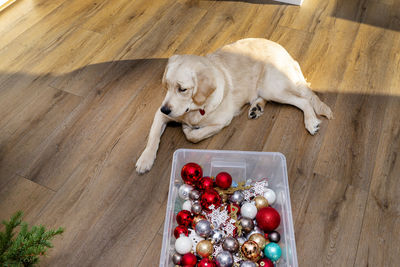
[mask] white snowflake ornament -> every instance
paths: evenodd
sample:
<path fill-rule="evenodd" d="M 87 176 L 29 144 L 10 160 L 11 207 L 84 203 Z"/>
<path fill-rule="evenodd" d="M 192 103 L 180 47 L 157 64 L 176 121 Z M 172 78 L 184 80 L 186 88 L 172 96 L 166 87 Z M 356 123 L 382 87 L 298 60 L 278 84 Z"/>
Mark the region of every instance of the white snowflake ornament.
<path fill-rule="evenodd" d="M 190 229 L 189 228 L 190 233 L 188 237 L 191 239 L 192 243 L 192 250 L 195 251 L 196 251 L 196 247 L 199 242 L 203 240 L 205 240 L 205 239 L 197 234 L 194 230 Z"/>

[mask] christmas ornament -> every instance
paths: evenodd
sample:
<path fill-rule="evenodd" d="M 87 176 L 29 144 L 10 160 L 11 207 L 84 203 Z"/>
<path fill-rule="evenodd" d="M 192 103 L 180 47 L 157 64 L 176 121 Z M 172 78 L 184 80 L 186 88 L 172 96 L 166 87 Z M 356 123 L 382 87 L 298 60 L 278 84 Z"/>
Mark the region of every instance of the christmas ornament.
<path fill-rule="evenodd" d="M 261 209 L 260 209 L 257 214 L 256 219 L 258 225 L 262 230 L 267 231 L 271 231 L 275 229 L 279 226 L 280 222 L 280 216 L 279 214 L 274 208 L 270 207 L 266 207 Z"/>
<path fill-rule="evenodd" d="M 210 236 L 211 240 L 214 244 L 217 244 L 221 242 L 224 236 L 224 234 L 222 230 L 216 229 L 214 230 L 213 230 Z"/>
<path fill-rule="evenodd" d="M 212 254 L 214 252 L 213 245 L 210 240 L 203 240 L 198 243 L 196 247 L 196 253 L 201 256 L 201 257 L 206 258 Z"/>
<path fill-rule="evenodd" d="M 228 213 L 232 213 L 232 208 L 235 207 L 236 207 L 235 209 L 237 210 L 236 213 L 240 212 L 240 206 L 238 204 L 234 203 L 231 203 L 227 205 L 227 207 Z"/>
<path fill-rule="evenodd" d="M 258 262 L 259 266 L 262 267 L 274 267 L 274 265 L 272 261 L 270 259 L 266 258 L 263 258 L 259 261 Z"/>
<path fill-rule="evenodd" d="M 213 189 L 214 183 L 213 179 L 209 177 L 202 177 L 197 183 L 197 187 L 201 190 Z"/>
<path fill-rule="evenodd" d="M 193 229 L 195 229 L 196 225 L 199 221 L 207 219 L 206 218 L 206 217 L 202 215 L 196 215 L 193 219 L 192 224 L 191 224 Z"/>
<path fill-rule="evenodd" d="M 263 195 L 267 200 L 269 204 L 270 205 L 274 204 L 276 200 L 276 196 L 275 192 L 271 189 L 266 189 L 266 191 Z"/>
<path fill-rule="evenodd" d="M 246 243 L 247 239 L 244 237 L 238 237 L 237 240 L 238 241 L 240 246 L 242 246 L 245 241 Z"/>
<path fill-rule="evenodd" d="M 195 255 L 191 253 L 186 253 L 188 254 L 183 255 L 181 263 L 184 266 L 191 267 L 196 265 L 197 261 L 197 259 Z"/>
<path fill-rule="evenodd" d="M 264 249 L 264 253 L 267 258 L 274 262 L 278 260 L 281 256 L 282 253 L 281 250 L 280 246 L 277 244 L 272 242 L 268 244 L 267 244 Z"/>
<path fill-rule="evenodd" d="M 235 238 L 231 237 L 226 237 L 222 245 L 223 249 L 232 253 L 236 253 L 238 251 L 239 247 L 239 243 Z"/>
<path fill-rule="evenodd" d="M 202 209 L 201 204 L 199 203 L 194 203 L 193 205 L 192 203 L 191 210 L 192 212 L 197 215 L 201 213 Z"/>
<path fill-rule="evenodd" d="M 250 238 L 250 236 L 256 233 L 263 234 L 263 232 L 258 226 L 254 226 L 253 230 L 249 232 L 246 236 L 246 238 Z"/>
<path fill-rule="evenodd" d="M 194 230 L 190 229 L 189 230 L 189 237 L 192 242 L 192 251 L 196 251 L 196 247 L 198 243 L 206 239 L 204 239 L 204 238 L 198 235 L 197 234 Z"/>
<path fill-rule="evenodd" d="M 237 217 L 237 214 L 240 209 L 240 207 L 236 204 L 231 204 L 228 206 L 228 210 L 230 213 L 230 217 L 233 219 L 230 221 L 234 223 L 237 230 L 237 233 L 239 236 L 242 235 L 242 225 L 241 227 L 240 222 Z"/>
<path fill-rule="evenodd" d="M 268 202 L 266 198 L 262 196 L 257 196 L 254 198 L 254 202 L 257 209 L 258 210 L 264 207 L 268 207 Z"/>
<path fill-rule="evenodd" d="M 229 199 L 229 196 L 227 194 L 223 193 L 219 193 L 219 194 L 221 198 L 222 203 L 227 203 Z"/>
<path fill-rule="evenodd" d="M 253 241 L 257 243 L 261 250 L 263 250 L 265 246 L 267 241 L 263 235 L 259 233 L 254 233 L 256 234 L 252 234 L 249 238 L 249 240 Z"/>
<path fill-rule="evenodd" d="M 199 220 L 195 226 L 195 230 L 198 235 L 205 238 L 209 236 L 211 234 L 212 230 L 210 222 L 206 220 Z"/>
<path fill-rule="evenodd" d="M 245 182 L 240 182 L 237 187 L 231 187 L 225 190 L 217 187 L 218 188 L 215 188 L 219 193 L 232 194 L 237 191 L 240 190 L 246 190 L 252 187 L 250 186 L 252 185 L 245 185 Z"/>
<path fill-rule="evenodd" d="M 192 186 L 187 184 L 184 184 L 180 186 L 178 190 L 178 194 L 181 199 L 188 200 L 189 198 L 189 193 L 193 188 Z"/>
<path fill-rule="evenodd" d="M 258 261 L 261 255 L 261 251 L 257 243 L 249 240 L 250 241 L 246 241 L 241 247 L 241 251 L 243 255 L 244 256 L 248 259 L 252 261 Z"/>
<path fill-rule="evenodd" d="M 207 258 L 203 258 L 198 264 L 197 267 L 217 267 L 216 263 L 213 261 Z"/>
<path fill-rule="evenodd" d="M 182 210 L 192 211 L 191 210 L 191 208 L 192 204 L 190 200 L 186 200 L 183 204 L 182 206 Z"/>
<path fill-rule="evenodd" d="M 266 178 L 263 178 L 265 179 L 255 182 L 252 188 L 252 190 L 256 196 L 259 195 L 263 195 L 263 193 L 267 190 L 268 184 L 268 182 Z"/>
<path fill-rule="evenodd" d="M 235 191 L 231 196 L 229 200 L 234 203 L 238 204 L 239 205 L 243 202 L 244 198 L 244 196 L 241 190 L 237 190 L 239 191 Z"/>
<path fill-rule="evenodd" d="M 246 218 L 241 218 L 240 221 L 241 226 L 243 231 L 247 233 L 251 232 L 254 228 L 254 224 L 252 219 Z"/>
<path fill-rule="evenodd" d="M 216 257 L 216 262 L 218 267 L 231 267 L 233 264 L 233 256 L 227 251 L 221 251 Z"/>
<path fill-rule="evenodd" d="M 240 263 L 239 267 L 258 267 L 257 264 L 251 261 L 244 261 Z"/>
<path fill-rule="evenodd" d="M 245 202 L 241 207 L 241 211 L 240 211 L 242 216 L 246 218 L 253 219 L 256 217 L 257 213 L 257 209 L 255 205 L 249 202 Z"/>
<path fill-rule="evenodd" d="M 180 265 L 182 260 L 182 255 L 181 255 L 177 253 L 176 253 L 172 256 L 172 260 L 175 265 Z"/>
<path fill-rule="evenodd" d="M 175 245 L 175 250 L 180 254 L 185 254 L 190 252 L 192 248 L 192 242 L 190 238 L 183 235 L 182 235 L 176 240 Z"/>
<path fill-rule="evenodd" d="M 181 234 L 185 234 L 183 235 L 188 236 L 188 230 L 185 226 L 181 225 L 179 225 L 175 228 L 174 233 L 175 238 L 179 238 Z"/>
<path fill-rule="evenodd" d="M 215 182 L 216 182 L 216 185 L 222 189 L 227 189 L 231 186 L 232 182 L 232 178 L 230 174 L 226 172 L 219 172 L 221 173 L 217 174 Z"/>
<path fill-rule="evenodd" d="M 193 218 L 190 211 L 184 210 L 182 210 L 177 214 L 176 219 L 178 224 L 187 227 L 192 223 L 193 219 Z"/>
<path fill-rule="evenodd" d="M 196 183 L 203 175 L 202 169 L 198 164 L 194 163 L 186 163 L 188 164 L 184 165 L 181 171 L 181 176 L 183 180 L 186 184 L 193 185 L 197 184 Z"/>
<path fill-rule="evenodd" d="M 197 200 L 199 199 L 201 195 L 199 191 L 194 189 L 190 191 L 189 194 L 189 198 L 192 200 Z"/>
<path fill-rule="evenodd" d="M 200 200 L 200 202 L 203 208 L 207 211 L 211 210 L 208 208 L 212 205 L 214 205 L 214 207 L 219 207 L 221 204 L 221 199 L 217 191 L 210 189 L 211 190 L 207 190 L 201 195 Z"/>
<path fill-rule="evenodd" d="M 273 231 L 269 233 L 268 232 L 268 237 L 269 241 L 277 243 L 280 241 L 280 235 L 277 231 Z"/>

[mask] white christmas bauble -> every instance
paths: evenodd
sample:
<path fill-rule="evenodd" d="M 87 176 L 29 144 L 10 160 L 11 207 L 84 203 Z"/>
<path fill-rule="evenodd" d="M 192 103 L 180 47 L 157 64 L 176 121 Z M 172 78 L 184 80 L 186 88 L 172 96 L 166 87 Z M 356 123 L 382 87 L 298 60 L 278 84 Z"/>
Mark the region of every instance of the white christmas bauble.
<path fill-rule="evenodd" d="M 176 252 L 182 255 L 190 252 L 192 248 L 192 242 L 190 238 L 183 235 L 182 235 L 176 240 L 175 244 L 175 248 Z"/>
<path fill-rule="evenodd" d="M 186 200 L 183 204 L 182 206 L 182 210 L 186 210 L 191 211 L 191 208 L 192 204 L 190 200 Z"/>
<path fill-rule="evenodd" d="M 247 202 L 243 204 L 240 210 L 242 216 L 246 218 L 253 219 L 255 218 L 257 214 L 257 210 L 256 206 L 252 203 Z"/>
<path fill-rule="evenodd" d="M 187 184 L 184 184 L 179 187 L 178 194 L 181 199 L 188 200 L 189 198 L 189 193 L 193 188 L 192 186 Z"/>
<path fill-rule="evenodd" d="M 272 205 L 276 200 L 276 196 L 275 192 L 271 189 L 268 188 L 266 192 L 265 192 L 263 196 L 267 199 L 269 205 Z"/>

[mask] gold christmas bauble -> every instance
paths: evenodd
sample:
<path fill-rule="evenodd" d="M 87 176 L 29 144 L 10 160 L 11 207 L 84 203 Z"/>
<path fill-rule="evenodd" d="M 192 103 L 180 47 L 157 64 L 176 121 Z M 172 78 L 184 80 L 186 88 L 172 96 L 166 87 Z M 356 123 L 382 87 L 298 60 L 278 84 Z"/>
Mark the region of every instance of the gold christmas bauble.
<path fill-rule="evenodd" d="M 268 207 L 268 201 L 265 197 L 261 196 L 256 196 L 254 199 L 255 205 L 257 209 L 258 210 L 264 207 Z"/>
<path fill-rule="evenodd" d="M 261 250 L 257 243 L 255 241 L 247 240 L 241 247 L 241 251 L 244 257 L 245 257 L 250 260 L 255 262 L 259 260 L 261 256 Z"/>
<path fill-rule="evenodd" d="M 206 240 L 202 240 L 197 244 L 196 249 L 197 254 L 204 258 L 205 258 L 211 255 L 214 251 L 213 246 L 211 242 L 212 241 Z"/>
<path fill-rule="evenodd" d="M 252 234 L 249 238 L 249 240 L 256 242 L 261 250 L 263 250 L 267 243 L 267 242 L 266 238 L 261 234 L 259 233 L 256 233 Z"/>

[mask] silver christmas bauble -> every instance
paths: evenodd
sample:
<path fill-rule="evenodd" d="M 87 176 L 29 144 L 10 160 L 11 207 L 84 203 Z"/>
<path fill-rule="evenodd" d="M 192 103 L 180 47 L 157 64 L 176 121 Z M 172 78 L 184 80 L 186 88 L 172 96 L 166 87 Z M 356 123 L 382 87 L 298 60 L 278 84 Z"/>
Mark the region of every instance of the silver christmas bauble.
<path fill-rule="evenodd" d="M 256 233 L 258 233 L 264 235 L 263 231 L 257 226 L 255 226 L 253 230 L 249 232 L 246 236 L 247 239 L 249 239 L 251 235 L 252 235 Z"/>
<path fill-rule="evenodd" d="M 221 251 L 216 257 L 216 262 L 218 267 L 230 267 L 232 266 L 234 261 L 233 262 L 233 257 L 230 252 L 226 251 Z"/>
<path fill-rule="evenodd" d="M 200 236 L 205 238 L 209 236 L 211 234 L 212 230 L 210 222 L 206 220 L 201 220 L 196 224 L 195 229 L 196 233 Z"/>
<path fill-rule="evenodd" d="M 251 261 L 244 261 L 240 263 L 240 267 L 257 267 L 257 264 Z"/>
<path fill-rule="evenodd" d="M 230 200 L 230 201 L 239 205 L 243 202 L 244 198 L 244 194 L 239 190 L 237 191 L 236 191 L 231 195 Z"/>
<path fill-rule="evenodd" d="M 243 243 L 247 241 L 248 240 L 244 237 L 238 237 L 237 240 L 238 241 L 240 246 L 244 244 Z"/>
<path fill-rule="evenodd" d="M 192 200 L 197 200 L 199 199 L 201 194 L 200 193 L 198 190 L 193 190 L 189 192 L 189 198 Z"/>
<path fill-rule="evenodd" d="M 200 203 L 193 203 L 191 207 L 191 211 L 195 214 L 197 215 L 201 213 L 202 209 L 202 207 Z"/>
<path fill-rule="evenodd" d="M 182 255 L 181 255 L 177 253 L 176 253 L 172 256 L 172 260 L 175 265 L 180 265 L 182 260 Z"/>
<path fill-rule="evenodd" d="M 184 184 L 179 187 L 178 194 L 181 199 L 187 200 L 189 199 L 189 195 L 190 191 L 194 188 L 192 186 L 187 184 Z"/>
<path fill-rule="evenodd" d="M 186 200 L 182 205 L 182 210 L 184 210 L 191 211 L 191 208 L 192 204 L 190 200 Z"/>
<path fill-rule="evenodd" d="M 234 253 L 238 251 L 239 249 L 239 243 L 235 238 L 231 237 L 226 237 L 224 241 L 222 246 L 224 250 L 228 251 L 232 253 Z"/>
<path fill-rule="evenodd" d="M 221 230 L 215 229 L 217 230 L 213 230 L 210 237 L 211 237 L 212 242 L 215 244 L 217 244 L 221 242 L 224 236 L 224 232 Z"/>
<path fill-rule="evenodd" d="M 242 225 L 242 230 L 246 233 L 247 233 L 251 232 L 254 228 L 254 224 L 253 220 L 252 220 L 248 218 L 241 218 L 240 221 L 241 227 Z"/>

